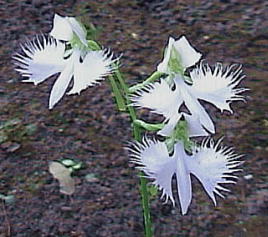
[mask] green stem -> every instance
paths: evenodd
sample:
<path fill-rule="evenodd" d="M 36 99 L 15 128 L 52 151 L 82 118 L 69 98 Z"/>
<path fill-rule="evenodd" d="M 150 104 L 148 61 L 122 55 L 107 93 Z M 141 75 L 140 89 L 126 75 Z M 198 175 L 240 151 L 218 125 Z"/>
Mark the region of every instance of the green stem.
<path fill-rule="evenodd" d="M 118 87 L 116 82 L 112 75 L 110 75 L 109 78 L 110 83 L 115 97 L 116 103 L 118 107 L 118 110 L 121 111 L 126 111 L 126 105 L 124 99 L 120 90 Z"/>
<path fill-rule="evenodd" d="M 145 86 L 151 83 L 160 78 L 163 74 L 162 72 L 155 71 L 153 74 L 141 83 L 137 84 L 136 85 L 129 88 L 128 91 L 130 93 L 136 92 L 137 90 L 141 89 Z"/>
<path fill-rule="evenodd" d="M 145 231 L 145 237 L 151 237 L 153 236 L 152 227 L 149 204 L 149 194 L 147 186 L 148 181 L 144 178 L 142 173 L 140 173 L 140 188 L 142 203 Z M 118 69 L 114 72 L 120 84 L 126 95 L 126 101 L 128 110 L 132 121 L 133 127 L 133 129 L 134 139 L 140 142 L 141 140 L 141 133 L 140 128 L 135 122 L 137 119 L 136 113 L 134 109 L 130 104 L 130 101 L 127 95 L 129 91 L 129 90 L 119 70 Z"/>
<path fill-rule="evenodd" d="M 140 127 L 133 122 L 137 119 L 136 113 L 134 109 L 130 104 L 130 100 L 128 98 L 129 89 L 124 80 L 118 68 L 115 71 L 115 75 L 120 85 L 123 90 L 125 95 L 125 100 L 123 95 L 114 78 L 111 75 L 109 78 L 115 98 L 116 98 L 116 102 L 120 111 L 125 111 L 127 106 L 132 121 L 133 123 L 133 132 L 135 140 L 140 141 L 141 141 L 141 134 Z M 143 212 L 144 217 L 145 233 L 145 237 L 152 237 L 153 235 L 152 230 L 152 226 L 150 214 L 149 203 L 149 193 L 147 187 L 147 181 L 140 173 L 140 181 L 141 193 Z M 90 46 L 95 49 L 93 50 L 98 50 L 100 49 L 99 45 L 95 42 L 93 41 L 89 41 L 89 46 Z M 149 79 L 152 80 L 152 78 L 153 74 Z M 154 78 L 157 75 L 155 74 Z"/>
<path fill-rule="evenodd" d="M 113 76 L 111 75 L 110 74 L 109 79 L 110 83 L 113 91 L 117 106 L 119 111 L 126 111 L 126 106 L 124 98 Z M 88 47 L 89 49 L 94 51 L 95 50 L 101 50 L 101 46 L 95 41 L 93 40 L 88 40 Z"/>

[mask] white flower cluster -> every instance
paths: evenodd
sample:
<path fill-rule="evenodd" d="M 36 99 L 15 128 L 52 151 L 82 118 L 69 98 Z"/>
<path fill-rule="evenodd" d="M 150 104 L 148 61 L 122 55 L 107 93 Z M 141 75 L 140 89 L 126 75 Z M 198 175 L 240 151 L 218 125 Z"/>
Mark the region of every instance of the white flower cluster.
<path fill-rule="evenodd" d="M 144 137 L 141 143 L 133 142 L 132 155 L 132 162 L 138 165 L 138 169 L 142 170 L 162 192 L 162 197 L 166 197 L 166 201 L 171 200 L 174 205 L 175 201 L 172 191 L 172 178 L 175 174 L 177 182 L 177 192 L 182 212 L 186 214 L 192 198 L 191 181 L 191 174 L 197 177 L 216 206 L 215 193 L 222 197 L 221 191 L 230 191 L 219 184 L 234 183 L 237 177 L 232 172 L 240 171 L 237 167 L 241 164 L 239 157 L 231 149 L 222 147 L 219 143 L 214 144 L 213 140 L 208 138 L 204 139 L 201 145 L 191 143 L 190 138 L 199 136 L 207 137 L 216 132 L 214 124 L 207 112 L 200 103 L 200 100 L 208 102 L 222 111 L 226 110 L 232 113 L 230 106 L 231 102 L 244 99 L 240 94 L 248 89 L 236 87 L 243 78 L 241 66 L 232 65 L 226 68 L 219 63 L 212 68 L 208 65 L 200 61 L 202 55 L 193 48 L 184 36 L 177 40 L 170 38 L 163 61 L 157 67 L 157 71 L 164 76 L 158 81 L 149 84 L 143 83 L 143 87 L 130 96 L 133 106 L 150 109 L 154 113 L 164 116 L 165 120 L 158 132 L 159 135 L 163 136 L 167 139 L 163 142 Z M 73 17 L 63 17 L 56 14 L 54 18 L 53 27 L 48 37 L 42 35 L 21 45 L 22 53 L 17 53 L 14 57 L 16 69 L 23 77 L 27 77 L 26 82 L 32 82 L 36 85 L 59 72 L 58 77 L 52 88 L 49 100 L 49 109 L 53 108 L 69 88 L 68 94 L 79 93 L 88 87 L 97 84 L 116 69 L 118 59 L 113 59 L 113 54 L 106 50 L 101 48 L 94 42 L 86 39 L 87 32 L 82 24 Z M 183 130 L 178 132 L 178 128 L 182 121 L 188 125 Z M 185 151 L 186 147 L 184 138 L 191 146 L 189 155 Z"/>
<path fill-rule="evenodd" d="M 225 68 L 219 62 L 213 69 L 208 65 L 202 62 L 196 67 L 189 71 L 189 76 L 185 75 L 186 69 L 194 66 L 199 62 L 202 55 L 193 48 L 184 36 L 176 41 L 170 37 L 163 61 L 158 65 L 157 70 L 165 75 L 159 82 L 150 83 L 131 96 L 134 106 L 150 109 L 152 112 L 165 116 L 164 127 L 157 133 L 167 138 L 173 135 L 178 122 L 183 118 L 187 122 L 188 134 L 189 137 L 205 136 L 215 133 L 215 127 L 210 117 L 198 100 L 206 101 L 214 105 L 222 111 L 225 110 L 232 112 L 230 105 L 231 101 L 243 100 L 243 97 L 239 94 L 247 90 L 243 88 L 235 88 L 243 78 L 241 66 L 236 67 L 232 66 Z M 190 173 L 197 177 L 212 200 L 216 204 L 214 193 L 222 196 L 219 191 L 230 191 L 219 184 L 221 183 L 235 183 L 236 176 L 230 174 L 236 171 L 241 162 L 236 160 L 241 156 L 236 155 L 229 149 L 220 146 L 219 142 L 215 145 L 211 139 L 205 139 L 200 147 L 196 145 L 192 148 L 192 154 L 187 156 L 182 142 L 178 140 L 174 145 L 174 151 L 173 156 L 169 154 L 166 143 L 144 138 L 141 143 L 135 143 L 132 151 L 133 161 L 153 182 L 163 192 L 163 196 L 170 200 L 174 203 L 171 186 L 171 181 L 174 174 L 176 175 L 178 195 L 183 215 L 187 212 L 192 197 Z M 188 111 L 180 111 L 183 104 Z"/>
<path fill-rule="evenodd" d="M 112 73 L 115 69 L 114 62 L 118 59 L 112 59 L 113 55 L 107 50 L 93 50 L 88 47 L 88 43 L 86 37 L 86 31 L 82 25 L 73 17 L 63 17 L 55 14 L 54 18 L 53 27 L 49 36 L 38 36 L 33 40 L 21 45 L 22 53 L 18 53 L 13 57 L 17 66 L 16 70 L 24 77 L 29 77 L 25 82 L 32 82 L 36 85 L 42 82 L 54 74 L 61 73 L 52 88 L 49 101 L 49 109 L 52 109 L 57 102 L 61 99 L 68 88 L 69 84 L 73 81 L 71 90 L 67 94 L 72 94 L 79 93 L 88 87 L 98 83 L 106 76 Z M 72 41 L 74 45 L 70 45 Z"/>

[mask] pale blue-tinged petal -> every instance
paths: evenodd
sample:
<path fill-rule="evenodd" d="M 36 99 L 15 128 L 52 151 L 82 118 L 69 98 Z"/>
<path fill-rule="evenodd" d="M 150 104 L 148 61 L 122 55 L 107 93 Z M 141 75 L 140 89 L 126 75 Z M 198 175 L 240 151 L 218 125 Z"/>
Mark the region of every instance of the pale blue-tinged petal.
<path fill-rule="evenodd" d="M 22 50 L 25 55 L 18 53 L 14 56 L 15 63 L 18 67 L 15 70 L 19 72 L 23 77 L 28 77 L 28 79 L 23 82 L 32 82 L 36 85 L 40 83 L 49 77 L 63 70 L 66 63 L 64 56 L 65 46 L 64 44 L 49 37 L 41 36 L 37 36 L 37 37 L 21 46 Z"/>
<path fill-rule="evenodd" d="M 241 170 L 237 168 L 241 163 L 238 159 L 242 156 L 237 155 L 229 148 L 220 147 L 219 140 L 216 145 L 212 140 L 207 139 L 202 142 L 201 147 L 197 148 L 193 155 L 189 157 L 186 161 L 187 168 L 191 174 L 195 175 L 199 179 L 205 190 L 216 206 L 215 193 L 222 197 L 224 196 L 220 192 L 221 190 L 226 191 L 230 191 L 219 184 L 229 183 L 235 183 L 233 179 L 238 178 L 231 173 Z"/>
<path fill-rule="evenodd" d="M 165 79 L 161 79 L 160 82 L 156 82 L 148 85 L 143 89 L 139 90 L 136 94 L 136 95 L 131 96 L 131 100 L 133 101 L 133 105 L 136 106 L 150 109 L 155 113 L 160 114 L 166 117 L 166 119 L 169 119 L 174 116 L 177 112 L 182 103 L 182 99 L 178 91 L 173 91 L 168 84 Z"/>
<path fill-rule="evenodd" d="M 188 41 L 185 36 L 181 36 L 179 40 L 177 40 L 174 42 L 174 46 L 180 57 L 180 61 L 184 69 L 185 69 L 194 65 L 199 61 L 202 55 L 202 54 L 198 52 L 192 47 Z"/>
<path fill-rule="evenodd" d="M 68 19 L 68 17 L 63 17 L 57 14 L 55 14 L 53 22 L 53 27 L 50 33 L 50 35 L 54 37 L 56 39 L 66 41 L 70 41 L 73 37 L 73 29 Z"/>
<path fill-rule="evenodd" d="M 99 51 L 91 51 L 87 53 L 82 62 L 81 63 L 79 59 L 74 62 L 74 81 L 72 89 L 67 93 L 69 94 L 73 94 L 78 93 L 78 94 L 89 86 L 93 86 L 100 83 L 100 81 L 104 80 L 106 76 L 111 74 L 115 70 L 115 66 L 113 66 L 113 63 L 118 59 L 112 59 L 113 55 L 108 52 L 108 51 L 101 50 Z"/>
<path fill-rule="evenodd" d="M 181 113 L 177 112 L 167 121 L 164 127 L 160 130 L 159 130 L 157 134 L 162 136 L 166 136 L 166 137 L 170 136 L 175 128 L 175 127 L 183 115 L 184 118 L 187 122 L 188 133 L 189 137 L 207 136 L 211 135 L 202 127 L 202 125 L 199 118 L 196 114 L 192 115 L 184 113 Z"/>
<path fill-rule="evenodd" d="M 214 133 L 215 133 L 215 128 L 213 123 L 211 119 L 203 107 L 199 102 L 195 96 L 191 91 L 191 86 L 187 85 L 181 78 L 177 76 L 174 79 L 176 86 L 176 90 L 179 90 L 184 102 L 186 107 L 187 107 L 191 114 L 197 117 L 199 117 L 201 123 L 209 132 Z"/>
<path fill-rule="evenodd" d="M 177 112 L 178 113 L 174 113 L 174 114 L 167 122 L 164 127 L 160 130 L 159 130 L 157 134 L 162 136 L 166 136 L 167 137 L 171 135 L 182 115 L 181 113 Z"/>
<path fill-rule="evenodd" d="M 83 28 L 79 22 L 73 17 L 67 17 L 68 20 L 74 33 L 76 34 L 82 43 L 86 46 L 87 46 L 87 42 L 86 37 L 87 33 Z"/>
<path fill-rule="evenodd" d="M 209 65 L 201 63 L 200 66 L 190 72 L 190 75 L 193 82 L 192 89 L 197 98 L 207 101 L 213 104 L 221 110 L 221 111 L 226 110 L 232 112 L 230 105 L 231 102 L 237 100 L 244 100 L 242 95 L 238 95 L 248 89 L 242 88 L 235 88 L 244 77 L 242 74 L 241 66 L 234 68 L 236 65 L 232 65 L 224 69 L 221 63 L 217 63 L 213 71 Z"/>
<path fill-rule="evenodd" d="M 180 205 L 181 206 L 182 214 L 185 215 L 191 202 L 192 196 L 192 191 L 190 174 L 187 168 L 186 164 L 188 157 L 185 152 L 184 149 L 183 144 L 179 141 L 175 146 L 174 150 L 174 154 L 173 157 L 177 160 L 176 171 L 177 187 Z"/>
<path fill-rule="evenodd" d="M 50 94 L 49 103 L 49 109 L 52 109 L 56 103 L 60 102 L 59 101 L 63 96 L 66 91 L 71 80 L 73 76 L 73 57 L 75 57 L 75 55 L 72 55 L 68 63 L 63 70 L 60 75 L 57 79 L 53 86 Z"/>
<path fill-rule="evenodd" d="M 191 115 L 184 113 L 183 112 L 184 117 L 187 122 L 188 132 L 189 137 L 207 136 L 211 135 L 203 128 L 203 127 L 200 120 L 198 115 L 196 114 Z"/>
<path fill-rule="evenodd" d="M 171 50 L 175 41 L 174 38 L 170 37 L 169 40 L 167 48 L 165 49 L 164 58 L 162 62 L 157 66 L 157 71 L 164 73 L 168 73 L 169 69 L 168 71 L 168 65 L 171 53 Z"/>
<path fill-rule="evenodd" d="M 176 169 L 176 160 L 172 157 L 169 156 L 167 148 L 164 142 L 160 142 L 155 140 L 151 140 L 145 137 L 144 136 L 142 143 L 134 142 L 131 151 L 132 162 L 138 165 L 138 169 L 142 170 L 147 176 L 148 178 L 153 179 L 153 184 L 157 186 L 162 192 L 162 198 L 166 197 L 166 201 L 171 200 L 174 206 L 175 201 L 172 194 L 172 190 L 171 181 Z"/>

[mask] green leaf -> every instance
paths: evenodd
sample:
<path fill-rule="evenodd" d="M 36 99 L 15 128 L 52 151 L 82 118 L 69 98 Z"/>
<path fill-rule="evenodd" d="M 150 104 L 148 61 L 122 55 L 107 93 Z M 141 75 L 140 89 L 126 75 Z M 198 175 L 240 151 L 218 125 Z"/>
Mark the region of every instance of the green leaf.
<path fill-rule="evenodd" d="M 76 165 L 77 163 L 71 159 L 65 159 L 61 161 L 62 164 L 68 167 Z"/>
<path fill-rule="evenodd" d="M 0 194 L 0 199 L 1 199 L 7 203 L 8 204 L 13 203 L 15 198 L 14 199 L 14 195 L 6 195 Z"/>
<path fill-rule="evenodd" d="M 72 166 L 72 167 L 74 170 L 78 170 L 81 169 L 82 165 L 82 162 L 78 162 L 78 163 Z"/>
<path fill-rule="evenodd" d="M 85 178 L 88 182 L 97 182 L 99 180 L 97 176 L 93 173 L 90 173 L 86 175 Z"/>
<path fill-rule="evenodd" d="M 14 118 L 16 119 L 12 119 L 4 122 L 0 124 L 0 129 L 5 129 L 16 126 L 17 125 L 21 123 L 22 121 L 20 119 Z"/>
<path fill-rule="evenodd" d="M 110 74 L 109 79 L 110 83 L 112 87 L 112 91 L 113 91 L 117 106 L 118 106 L 118 110 L 121 111 L 126 111 L 126 106 L 125 101 L 119 88 L 114 78 Z"/>

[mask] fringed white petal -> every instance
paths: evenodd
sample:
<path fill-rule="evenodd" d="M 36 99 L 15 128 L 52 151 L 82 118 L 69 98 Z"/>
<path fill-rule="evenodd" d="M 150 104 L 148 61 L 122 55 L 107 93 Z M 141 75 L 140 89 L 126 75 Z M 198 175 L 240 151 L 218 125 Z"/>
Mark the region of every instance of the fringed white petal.
<path fill-rule="evenodd" d="M 22 76 L 30 78 L 24 81 L 26 82 L 32 82 L 36 85 L 40 83 L 49 77 L 63 70 L 66 63 L 66 59 L 65 61 L 64 58 L 65 45 L 62 43 L 49 37 L 42 36 L 38 36 L 32 41 L 30 41 L 21 46 L 23 53 L 20 54 L 18 53 L 14 56 L 15 64 L 19 67 L 16 69 Z"/>
<path fill-rule="evenodd" d="M 66 41 L 70 41 L 73 37 L 73 30 L 70 23 L 68 19 L 68 17 L 63 17 L 57 14 L 55 14 L 53 21 L 53 27 L 50 33 L 50 35 L 54 37 L 56 39 Z"/>
<path fill-rule="evenodd" d="M 63 17 L 57 14 L 55 14 L 53 22 L 53 27 L 50 33 L 50 35 L 59 40 L 68 41 L 72 40 L 73 36 L 73 33 L 75 33 L 83 44 L 86 45 L 87 45 L 86 36 L 86 32 L 78 21 L 73 17 Z"/>
<path fill-rule="evenodd" d="M 148 178 L 153 179 L 153 183 L 158 186 L 160 190 L 164 190 L 162 196 L 166 196 L 166 202 L 169 198 L 174 205 L 174 199 L 172 195 L 172 188 L 171 184 L 174 173 L 176 174 L 178 196 L 183 215 L 186 214 L 192 198 L 192 191 L 190 174 L 194 175 L 199 179 L 205 190 L 216 206 L 216 201 L 215 194 L 224 197 L 221 193 L 221 191 L 230 192 L 230 190 L 220 185 L 223 184 L 236 183 L 235 179 L 238 179 L 233 173 L 242 170 L 237 167 L 243 163 L 237 159 L 241 157 L 234 153 L 231 148 L 228 148 L 220 146 L 220 139 L 215 145 L 212 139 L 207 139 L 203 141 L 200 147 L 195 147 L 191 156 L 187 155 L 181 142 L 176 143 L 174 149 L 174 154 L 170 157 L 166 146 L 164 142 L 160 142 L 155 140 L 151 140 L 145 137 L 141 143 L 135 142 L 131 150 L 132 162 L 138 165 L 138 169 L 142 170 L 146 174 Z"/>
<path fill-rule="evenodd" d="M 184 69 L 185 69 L 194 65 L 199 61 L 202 55 L 202 54 L 198 52 L 192 47 L 184 35 L 180 39 L 174 42 L 174 46 L 177 51 L 178 52 L 180 57 L 181 63 Z"/>
<path fill-rule="evenodd" d="M 112 73 L 113 73 L 116 68 L 116 67 L 112 65 L 119 59 L 113 59 L 113 54 L 106 50 L 102 50 L 100 51 L 91 51 L 87 53 L 82 62 L 78 59 L 79 60 L 75 61 L 74 68 L 74 79 L 73 88 L 67 93 L 70 94 L 80 93 L 82 89 L 83 90 L 87 88 L 88 86 L 92 86 L 96 84 L 99 84 L 100 81 L 105 79 L 106 76 L 111 74 Z"/>
<path fill-rule="evenodd" d="M 174 206 L 175 201 L 172 194 L 172 190 L 171 181 L 176 169 L 176 160 L 172 157 L 169 156 L 167 148 L 165 143 L 154 140 L 151 140 L 145 137 L 144 136 L 142 143 L 135 142 L 131 151 L 132 162 L 138 165 L 138 169 L 142 170 L 148 177 L 148 178 L 153 179 L 153 184 L 157 186 L 162 192 L 162 197 L 166 197 L 166 201 L 171 200 Z"/>
<path fill-rule="evenodd" d="M 237 155 L 229 148 L 225 148 L 220 146 L 220 141 L 217 142 L 217 144 L 214 144 L 213 140 L 206 139 L 208 140 L 204 140 L 200 148 L 196 148 L 196 152 L 190 157 L 186 161 L 188 171 L 199 179 L 205 190 L 216 206 L 215 193 L 222 197 L 224 196 L 220 192 L 221 190 L 226 191 L 230 191 L 224 188 L 219 184 L 234 183 L 236 182 L 232 179 L 238 178 L 231 173 L 241 170 L 237 168 L 241 163 L 238 159 L 242 156 Z"/>
<path fill-rule="evenodd" d="M 171 53 L 171 50 L 173 46 L 175 41 L 174 38 L 170 37 L 169 40 L 167 48 L 165 49 L 164 58 L 162 62 L 157 66 L 157 71 L 164 73 L 168 73 L 168 65 Z"/>
<path fill-rule="evenodd" d="M 190 112 L 192 117 L 187 116 L 188 121 L 188 125 L 190 129 L 190 133 L 189 133 L 191 137 L 198 136 L 206 136 L 209 134 L 204 130 L 207 129 L 211 133 L 215 133 L 215 128 L 213 123 L 211 119 L 191 90 L 191 86 L 187 85 L 180 76 L 174 78 L 175 85 L 175 89 L 171 88 L 165 79 L 161 79 L 160 82 L 156 82 L 148 85 L 144 88 L 140 90 L 134 95 L 131 98 L 134 106 L 136 106 L 151 109 L 155 113 L 160 114 L 164 116 L 167 123 L 162 130 L 157 133 L 163 136 L 169 136 L 179 120 L 181 116 L 178 112 L 183 102 L 184 102 L 186 106 Z"/>
<path fill-rule="evenodd" d="M 177 162 L 176 169 L 177 188 L 179 199 L 180 204 L 183 216 L 184 215 L 185 215 L 191 202 L 192 196 L 192 189 L 191 184 L 190 173 L 186 166 L 185 162 L 187 162 L 188 156 L 185 152 L 184 149 L 183 144 L 180 142 L 175 145 L 174 154 L 174 156 Z"/>
<path fill-rule="evenodd" d="M 235 65 L 232 65 L 224 69 L 221 63 L 217 63 L 213 71 L 209 65 L 201 63 L 200 66 L 190 72 L 190 75 L 193 82 L 192 88 L 197 98 L 207 101 L 213 104 L 217 107 L 222 111 L 225 110 L 232 111 L 229 105 L 232 101 L 239 100 L 243 100 L 243 96 L 239 95 L 241 93 L 248 90 L 244 88 L 234 89 L 244 77 L 242 74 L 241 66 L 235 68 Z"/>
<path fill-rule="evenodd" d="M 148 85 L 143 89 L 139 90 L 136 94 L 131 97 L 134 106 L 142 107 L 151 109 L 154 113 L 160 114 L 164 116 L 168 119 L 169 119 L 174 115 L 176 114 L 178 110 L 182 103 L 182 98 L 181 100 L 180 94 L 177 93 L 177 91 L 173 91 L 168 84 L 165 79 L 161 79 L 160 82 L 156 82 Z"/>

